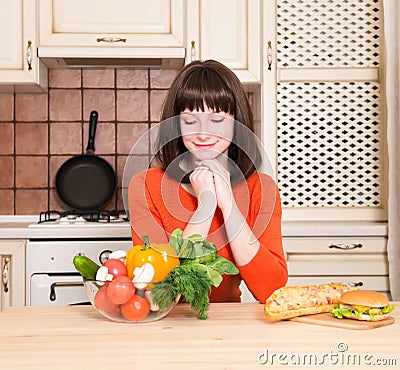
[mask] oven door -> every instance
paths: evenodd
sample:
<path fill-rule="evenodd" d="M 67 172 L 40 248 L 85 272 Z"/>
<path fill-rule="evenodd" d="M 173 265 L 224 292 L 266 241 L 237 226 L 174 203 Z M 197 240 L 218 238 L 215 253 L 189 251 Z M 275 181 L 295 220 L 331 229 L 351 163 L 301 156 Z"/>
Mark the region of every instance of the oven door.
<path fill-rule="evenodd" d="M 73 274 L 48 274 L 41 273 L 37 274 L 32 274 L 30 281 L 30 290 L 31 292 L 29 305 L 34 306 L 56 306 L 85 304 L 89 304 L 88 296 L 85 288 L 83 284 L 82 278 L 78 273 L 77 275 Z"/>
<path fill-rule="evenodd" d="M 122 249 L 128 251 L 132 246 L 132 239 L 116 240 L 108 240 L 94 239 L 92 240 L 29 240 L 26 247 L 26 305 L 56 306 L 60 305 L 81 304 L 89 301 L 86 291 L 83 285 L 82 277 L 77 271 L 73 264 L 73 257 L 79 253 L 82 253 L 100 265 L 111 251 Z"/>

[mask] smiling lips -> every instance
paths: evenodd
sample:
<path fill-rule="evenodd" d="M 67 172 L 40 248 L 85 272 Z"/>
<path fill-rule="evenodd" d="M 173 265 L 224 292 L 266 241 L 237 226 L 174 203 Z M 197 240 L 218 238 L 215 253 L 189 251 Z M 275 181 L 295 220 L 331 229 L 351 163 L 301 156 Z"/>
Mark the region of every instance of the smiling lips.
<path fill-rule="evenodd" d="M 195 148 L 203 149 L 212 148 L 216 143 L 195 143 L 193 144 L 197 147 Z"/>

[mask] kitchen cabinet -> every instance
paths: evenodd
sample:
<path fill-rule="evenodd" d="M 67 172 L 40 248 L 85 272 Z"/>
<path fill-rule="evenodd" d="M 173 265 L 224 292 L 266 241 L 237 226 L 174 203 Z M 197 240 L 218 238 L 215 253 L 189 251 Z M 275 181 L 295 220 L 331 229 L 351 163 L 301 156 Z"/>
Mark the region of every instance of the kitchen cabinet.
<path fill-rule="evenodd" d="M 366 2 L 351 0 L 343 2 L 306 0 L 301 2 L 293 0 L 269 1 L 263 10 L 263 79 L 261 97 L 261 136 L 275 171 L 281 195 L 284 220 L 387 221 L 387 180 L 385 134 L 384 76 L 383 61 L 384 54 L 382 1 Z"/>
<path fill-rule="evenodd" d="M 233 70 L 244 84 L 250 84 L 259 83 L 261 79 L 260 67 L 261 53 L 261 0 L 237 0 L 233 2 L 229 0 L 214 1 L 210 0 L 188 0 L 186 12 L 187 31 L 186 44 L 186 63 L 196 60 L 216 59 Z"/>
<path fill-rule="evenodd" d="M 328 283 L 348 283 L 366 289 L 379 291 L 390 297 L 387 257 L 386 251 L 387 239 L 379 236 L 359 237 L 355 236 L 347 237 L 287 237 L 283 239 L 284 247 L 286 254 L 289 274 L 288 285 L 302 285 Z"/>
<path fill-rule="evenodd" d="M 0 242 L 0 253 L 1 275 L 0 306 L 0 310 L 10 306 L 21 306 L 25 304 L 25 246 L 26 240 L 2 239 Z"/>
<path fill-rule="evenodd" d="M 366 2 L 351 0 L 344 2 L 306 0 L 301 2 L 293 0 L 275 0 L 263 9 L 263 21 L 262 82 L 260 94 L 260 136 L 275 172 L 281 198 L 284 222 L 302 224 L 303 230 L 284 235 L 283 244 L 287 258 L 290 286 L 336 282 L 347 282 L 363 288 L 382 292 L 390 297 L 387 254 L 387 232 L 373 234 L 373 227 L 387 222 L 387 150 L 385 144 L 385 122 L 384 79 L 383 20 L 382 1 Z M 346 233 L 331 229 L 329 225 L 338 224 L 346 225 Z M 307 234 L 304 229 L 307 222 L 310 226 Z"/>
<path fill-rule="evenodd" d="M 138 0 L 116 0 L 111 3 L 106 0 L 88 0 L 83 2 L 78 0 L 39 0 L 39 55 L 45 60 L 50 55 L 63 57 L 77 58 L 81 60 L 85 58 L 124 57 L 161 57 L 164 53 L 174 55 L 174 50 L 178 53 L 182 51 L 182 60 L 184 55 L 184 0 L 156 0 L 149 2 Z"/>
<path fill-rule="evenodd" d="M 43 91 L 47 85 L 47 71 L 45 66 L 39 62 L 36 51 L 37 45 L 36 16 L 36 2 L 28 0 L 4 0 L 1 7 L 0 18 L 0 92 L 8 92 Z"/>

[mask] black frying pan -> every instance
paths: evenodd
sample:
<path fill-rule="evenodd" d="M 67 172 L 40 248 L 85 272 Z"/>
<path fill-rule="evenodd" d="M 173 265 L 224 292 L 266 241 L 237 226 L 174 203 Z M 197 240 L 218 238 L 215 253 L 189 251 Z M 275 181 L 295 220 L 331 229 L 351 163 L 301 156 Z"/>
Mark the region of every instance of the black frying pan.
<path fill-rule="evenodd" d="M 90 115 L 88 144 L 86 150 L 86 154 L 73 157 L 65 162 L 59 169 L 56 175 L 55 187 L 59 196 L 64 203 L 75 210 L 86 211 L 99 210 L 110 201 L 116 190 L 116 176 L 114 171 L 110 164 L 103 159 L 94 155 L 94 141 L 96 130 L 98 115 L 97 111 L 92 111 Z"/>

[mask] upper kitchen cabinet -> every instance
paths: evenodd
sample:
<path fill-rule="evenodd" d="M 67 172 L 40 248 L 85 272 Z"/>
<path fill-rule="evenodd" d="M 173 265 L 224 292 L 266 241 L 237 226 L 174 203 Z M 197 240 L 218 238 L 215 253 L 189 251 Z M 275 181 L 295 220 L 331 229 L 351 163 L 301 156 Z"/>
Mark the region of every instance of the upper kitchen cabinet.
<path fill-rule="evenodd" d="M 140 0 L 116 0 L 112 2 L 105 0 L 38 0 L 39 6 L 39 57 L 48 65 L 52 67 L 71 65 L 109 64 L 116 65 L 132 64 L 137 65 L 174 67 L 182 65 L 184 60 L 184 0 L 153 0 L 148 2 Z"/>
<path fill-rule="evenodd" d="M 216 59 L 234 71 L 243 84 L 248 84 L 260 83 L 261 37 L 261 0 L 220 0 L 216 1 L 210 0 L 187 0 L 186 18 L 187 26 L 186 63 L 196 60 Z"/>
<path fill-rule="evenodd" d="M 262 133 L 263 142 L 275 169 L 282 202 L 284 220 L 294 220 L 387 221 L 387 161 L 384 86 L 384 53 L 382 0 L 361 1 L 357 0 L 339 1 L 307 0 L 276 0 L 263 10 L 263 38 Z"/>
<path fill-rule="evenodd" d="M 36 49 L 37 48 L 36 13 L 35 2 L 30 0 L 4 0 L 1 2 L 0 23 L 0 91 L 4 92 L 23 91 L 33 91 L 37 90 L 41 91 L 41 87 L 45 88 L 47 84 L 47 70 L 38 60 Z"/>

